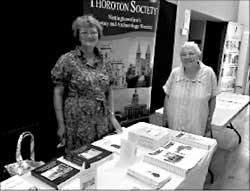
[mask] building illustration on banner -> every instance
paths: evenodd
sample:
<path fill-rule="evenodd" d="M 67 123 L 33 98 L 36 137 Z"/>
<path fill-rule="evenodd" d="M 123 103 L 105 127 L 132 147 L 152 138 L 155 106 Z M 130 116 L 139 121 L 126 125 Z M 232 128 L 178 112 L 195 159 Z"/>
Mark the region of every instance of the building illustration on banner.
<path fill-rule="evenodd" d="M 121 121 L 124 123 L 128 123 L 134 120 L 142 119 L 148 117 L 149 111 L 148 101 L 138 94 L 143 94 L 144 91 L 149 92 L 148 88 L 151 86 L 152 66 L 152 54 L 151 50 L 150 43 L 143 41 L 133 41 L 134 48 L 129 48 L 129 47 L 133 47 L 129 44 L 128 51 L 130 49 L 130 55 L 132 55 L 130 59 L 127 59 L 114 53 L 114 49 L 119 50 L 119 48 L 114 48 L 114 44 L 121 44 L 118 42 L 113 42 L 116 40 L 111 40 L 107 41 L 102 41 L 99 46 L 99 48 L 101 51 L 104 61 L 111 63 L 114 76 L 115 80 L 113 85 L 114 91 L 114 98 L 120 101 L 115 101 L 115 114 L 119 121 Z M 122 96 L 130 99 L 121 99 Z M 120 103 L 120 105 L 117 104 Z"/>
<path fill-rule="evenodd" d="M 135 57 L 131 59 L 126 61 L 126 59 L 120 58 L 114 54 L 112 43 L 112 41 L 102 41 L 102 42 L 99 46 L 100 49 L 105 62 L 110 62 L 113 70 L 115 81 L 113 87 L 116 88 L 128 88 L 147 87 L 151 86 L 152 66 L 153 64 L 151 60 L 152 56 L 151 57 L 152 53 L 151 50 L 150 43 L 148 43 L 146 48 L 142 49 L 141 43 L 139 42 L 136 43 L 137 45 L 136 51 L 135 51 L 131 53 Z"/>
<path fill-rule="evenodd" d="M 130 99 L 131 99 L 131 103 L 123 107 L 123 110 L 116 110 L 115 114 L 118 120 L 121 121 L 126 124 L 126 123 L 131 122 L 134 120 L 142 119 L 146 118 L 149 114 L 149 108 L 147 108 L 147 104 L 141 103 L 140 102 L 140 97 L 138 93 L 137 94 L 137 89 L 133 89 L 134 91 Z"/>

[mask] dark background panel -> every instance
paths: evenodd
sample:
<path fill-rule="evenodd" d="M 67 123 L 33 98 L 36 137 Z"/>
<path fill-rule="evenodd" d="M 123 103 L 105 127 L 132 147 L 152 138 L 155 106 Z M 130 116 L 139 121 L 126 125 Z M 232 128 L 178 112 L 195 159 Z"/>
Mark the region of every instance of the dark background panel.
<path fill-rule="evenodd" d="M 219 22 L 207 21 L 206 26 L 206 32 L 204 44 L 203 57 L 202 61 L 207 65 L 212 67 L 217 77 L 218 80 L 219 78 L 220 69 L 221 65 L 221 61 L 223 50 L 224 42 L 226 34 L 227 24 L 227 22 Z"/>
<path fill-rule="evenodd" d="M 154 58 L 153 77 L 152 81 L 151 100 L 151 105 L 150 112 L 153 113 L 157 109 L 163 107 L 164 100 L 165 94 L 162 88 L 166 81 L 171 71 L 172 67 L 173 50 L 174 44 L 175 26 L 176 14 L 177 6 L 164 0 L 160 0 L 160 7 L 157 28 L 156 37 L 155 54 Z"/>
<path fill-rule="evenodd" d="M 24 130 L 29 130 L 33 132 L 35 136 L 35 142 L 36 156 L 37 160 L 50 160 L 56 153 L 57 138 L 56 133 L 57 126 L 53 106 L 53 85 L 50 78 L 50 71 L 60 55 L 68 51 L 74 47 L 74 42 L 71 28 L 72 22 L 78 15 L 82 15 L 82 0 L 66 1 L 61 1 L 57 0 L 51 1 L 12 1 L 5 5 L 6 13 L 2 25 L 5 40 L 2 44 L 2 74 L 2 100 L 2 124 L 0 127 L 0 148 L 2 152 L 0 160 L 0 166 L 15 161 L 15 149 L 18 137 Z"/>

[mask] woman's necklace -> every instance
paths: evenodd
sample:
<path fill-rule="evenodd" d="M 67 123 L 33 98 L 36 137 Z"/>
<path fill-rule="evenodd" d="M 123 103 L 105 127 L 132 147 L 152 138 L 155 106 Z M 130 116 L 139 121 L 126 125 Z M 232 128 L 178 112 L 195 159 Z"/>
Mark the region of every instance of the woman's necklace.
<path fill-rule="evenodd" d="M 85 60 L 86 60 L 85 63 L 89 66 L 93 68 L 95 67 L 96 59 L 94 52 L 87 52 L 82 49 L 83 50 L 81 50 Z"/>
<path fill-rule="evenodd" d="M 86 58 L 87 62 L 86 64 L 89 66 L 94 68 L 96 63 L 96 61 L 95 57 L 89 57 L 91 58 Z"/>

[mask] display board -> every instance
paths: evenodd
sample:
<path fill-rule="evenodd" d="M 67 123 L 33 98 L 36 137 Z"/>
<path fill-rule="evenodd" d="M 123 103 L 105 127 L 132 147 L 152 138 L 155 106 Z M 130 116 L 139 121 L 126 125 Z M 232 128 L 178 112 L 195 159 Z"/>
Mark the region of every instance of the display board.
<path fill-rule="evenodd" d="M 241 41 L 243 27 L 241 24 L 233 22 L 229 22 L 227 28 L 222 57 L 221 62 L 221 66 L 219 78 L 219 89 L 222 91 L 229 91 L 234 92 L 237 75 L 237 71 L 239 62 L 239 58 Z"/>
<path fill-rule="evenodd" d="M 155 40 L 159 7 L 159 0 L 137 0 L 132 1 L 128 0 L 121 1 L 115 0 L 111 1 L 105 0 L 85 0 L 83 6 L 84 14 L 91 14 L 100 21 L 104 29 L 104 35 L 98 46 L 102 53 L 105 62 L 111 63 L 115 79 L 113 86 L 113 92 L 115 113 L 119 121 L 126 123 L 129 123 L 149 116 L 151 86 L 154 56 Z"/>

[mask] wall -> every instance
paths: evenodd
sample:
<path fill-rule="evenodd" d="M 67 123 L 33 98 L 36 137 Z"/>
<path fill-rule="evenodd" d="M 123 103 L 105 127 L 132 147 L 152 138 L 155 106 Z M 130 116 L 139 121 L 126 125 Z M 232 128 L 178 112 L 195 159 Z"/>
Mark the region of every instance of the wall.
<path fill-rule="evenodd" d="M 185 9 L 188 9 L 200 12 L 201 13 L 215 17 L 224 21 L 237 21 L 237 15 L 238 11 L 239 3 L 238 1 L 227 1 L 223 0 L 217 1 L 204 1 L 190 0 L 186 1 L 182 0 L 178 0 L 177 3 L 177 10 L 175 34 L 175 42 L 174 49 L 173 62 L 172 67 L 175 67 L 180 65 L 179 55 L 179 51 L 182 44 L 188 40 L 188 35 L 186 36 L 182 36 L 180 32 L 183 26 L 184 22 L 184 15 Z"/>
<path fill-rule="evenodd" d="M 193 41 L 194 40 L 200 40 L 200 44 L 199 44 L 201 51 L 203 50 L 204 42 L 205 33 L 206 27 L 206 21 L 198 20 L 191 20 L 190 25 L 189 40 Z"/>
<path fill-rule="evenodd" d="M 240 87 L 238 91 L 240 93 L 244 92 L 247 93 L 246 89 L 247 89 L 246 85 L 247 81 L 248 70 L 249 64 L 249 1 L 242 0 L 240 1 L 239 2 L 238 15 L 237 22 L 244 25 L 242 40 L 241 49 L 239 57 L 239 63 L 237 77 L 236 86 Z"/>

